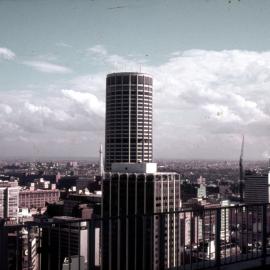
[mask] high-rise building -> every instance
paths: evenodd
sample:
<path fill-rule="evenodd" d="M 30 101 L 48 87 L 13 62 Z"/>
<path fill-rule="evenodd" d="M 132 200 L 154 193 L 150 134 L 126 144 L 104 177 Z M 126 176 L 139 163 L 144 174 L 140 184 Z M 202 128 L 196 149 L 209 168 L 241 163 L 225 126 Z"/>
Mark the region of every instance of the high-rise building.
<path fill-rule="evenodd" d="M 167 212 L 180 210 L 180 176 L 176 173 L 157 173 L 157 165 L 152 163 L 152 89 L 153 81 L 151 76 L 143 73 L 132 73 L 124 72 L 108 74 L 106 84 L 106 120 L 105 151 L 105 168 L 107 172 L 103 178 L 102 189 L 102 216 L 104 220 L 102 226 L 102 269 L 160 269 L 160 264 L 167 268 L 172 268 L 177 266 L 180 260 L 177 248 L 179 239 L 179 217 L 175 214 L 167 214 Z M 156 215 L 153 213 L 161 213 Z"/>
<path fill-rule="evenodd" d="M 103 202 L 102 215 L 105 219 L 102 228 L 102 253 L 103 251 L 102 269 L 160 269 L 160 265 L 164 265 L 165 269 L 176 267 L 181 260 L 178 248 L 180 241 L 179 225 L 180 219 L 178 214 L 168 214 L 166 213 L 180 210 L 180 177 L 178 173 L 156 172 L 156 163 L 136 163 L 132 164 L 122 163 L 112 165 L 112 172 L 106 173 L 103 183 Z M 114 219 L 115 216 L 130 218 Z M 161 226 L 161 222 L 163 222 L 163 232 Z M 106 221 L 106 218 L 113 218 Z M 163 253 L 160 251 L 164 247 Z M 160 215 L 157 213 L 165 213 Z"/>
<path fill-rule="evenodd" d="M 19 202 L 19 187 L 17 182 L 1 181 L 0 182 L 0 218 L 11 219 L 16 219 L 17 217 Z"/>
<path fill-rule="evenodd" d="M 106 114 L 105 147 L 105 167 L 106 171 L 110 171 L 112 162 L 152 162 L 152 91 L 153 81 L 151 76 L 143 73 L 129 72 L 123 72 L 119 73 L 107 74 L 106 87 Z"/>
<path fill-rule="evenodd" d="M 270 172 L 266 175 L 260 175 L 254 172 L 250 172 L 246 171 L 245 178 L 245 183 L 244 202 L 247 204 L 256 204 L 269 203 L 270 201 Z"/>

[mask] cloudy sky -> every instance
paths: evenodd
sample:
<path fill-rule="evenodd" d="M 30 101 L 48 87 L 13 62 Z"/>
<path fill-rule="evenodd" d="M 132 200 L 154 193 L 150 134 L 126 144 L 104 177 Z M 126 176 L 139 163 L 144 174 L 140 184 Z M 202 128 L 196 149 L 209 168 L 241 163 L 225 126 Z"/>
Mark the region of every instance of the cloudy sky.
<path fill-rule="evenodd" d="M 246 138 L 245 156 L 249 159 L 264 159 L 270 155 L 270 0 L 262 0 L 130 0 L 0 0 L 0 158 L 13 157 L 97 157 L 98 144 L 104 141 L 105 81 L 106 73 L 116 71 L 141 71 L 151 73 L 154 78 L 154 157 L 159 158 L 202 158 L 235 159 L 239 156 L 242 133 Z"/>

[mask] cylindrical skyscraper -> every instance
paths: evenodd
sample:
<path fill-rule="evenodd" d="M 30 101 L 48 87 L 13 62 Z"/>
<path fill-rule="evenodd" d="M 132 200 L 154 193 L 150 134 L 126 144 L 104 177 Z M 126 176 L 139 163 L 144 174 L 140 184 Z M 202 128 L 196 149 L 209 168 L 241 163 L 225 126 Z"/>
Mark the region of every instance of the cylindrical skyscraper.
<path fill-rule="evenodd" d="M 108 172 L 111 168 L 111 164 L 115 162 L 152 162 L 152 86 L 153 84 L 152 77 L 147 74 L 134 72 L 122 72 L 120 73 L 112 73 L 107 75 L 106 86 L 106 118 L 105 151 L 105 168 Z"/>

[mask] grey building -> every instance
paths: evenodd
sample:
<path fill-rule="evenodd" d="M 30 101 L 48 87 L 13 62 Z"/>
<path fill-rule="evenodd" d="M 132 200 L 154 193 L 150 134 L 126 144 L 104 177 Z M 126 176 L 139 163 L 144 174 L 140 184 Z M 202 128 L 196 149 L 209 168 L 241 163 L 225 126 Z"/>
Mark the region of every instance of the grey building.
<path fill-rule="evenodd" d="M 112 162 L 152 162 L 152 91 L 153 81 L 151 76 L 143 73 L 122 72 L 120 73 L 107 74 L 106 85 L 106 119 L 105 142 L 105 167 L 106 171 L 110 171 Z"/>
<path fill-rule="evenodd" d="M 244 202 L 247 204 L 258 204 L 269 203 L 270 201 L 270 196 L 269 198 L 270 190 L 270 173 L 267 175 L 261 175 L 257 174 L 254 172 L 246 172 L 245 176 L 244 187 Z"/>

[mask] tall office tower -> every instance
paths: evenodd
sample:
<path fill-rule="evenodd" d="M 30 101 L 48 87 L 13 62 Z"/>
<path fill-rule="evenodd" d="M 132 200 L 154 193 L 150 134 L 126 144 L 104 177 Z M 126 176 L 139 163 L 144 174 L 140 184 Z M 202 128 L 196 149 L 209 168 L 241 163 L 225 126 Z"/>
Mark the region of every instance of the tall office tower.
<path fill-rule="evenodd" d="M 106 173 L 103 182 L 103 190 L 102 215 L 104 219 L 102 226 L 102 269 L 123 269 L 127 270 L 147 269 L 151 270 L 162 269 L 173 269 L 178 266 L 181 260 L 179 251 L 180 235 L 180 219 L 178 214 L 174 214 L 174 211 L 180 210 L 180 176 L 176 173 L 164 172 L 166 173 L 156 172 L 156 163 L 135 163 L 131 164 L 123 163 L 114 163 L 112 166 L 112 172 Z M 117 216 L 121 218 L 112 218 Z"/>
<path fill-rule="evenodd" d="M 266 175 L 259 175 L 254 172 L 252 172 L 246 171 L 245 180 L 245 185 L 244 202 L 247 204 L 260 204 L 269 203 L 270 201 L 270 172 Z"/>
<path fill-rule="evenodd" d="M 120 73 L 107 74 L 106 87 L 106 120 L 105 143 L 105 170 L 110 171 L 112 162 L 152 162 L 152 86 L 153 84 L 152 77 L 143 73 L 122 72 Z"/>
<path fill-rule="evenodd" d="M 1 181 L 0 182 L 0 218 L 10 219 L 13 220 L 17 219 L 18 208 L 19 204 L 19 187 L 17 182 Z"/>
<path fill-rule="evenodd" d="M 142 73 L 127 73 L 108 73 L 106 85 L 106 105 L 105 168 L 107 172 L 102 182 L 102 215 L 103 219 L 102 228 L 102 270 L 126 269 L 124 270 L 148 269 L 166 269 L 176 267 L 180 261 L 178 249 L 179 238 L 179 218 L 174 214 L 167 214 L 167 212 L 180 210 L 180 176 L 175 173 L 160 173 L 156 171 L 157 165 L 152 160 L 152 77 Z M 155 216 L 154 213 L 161 213 Z"/>

